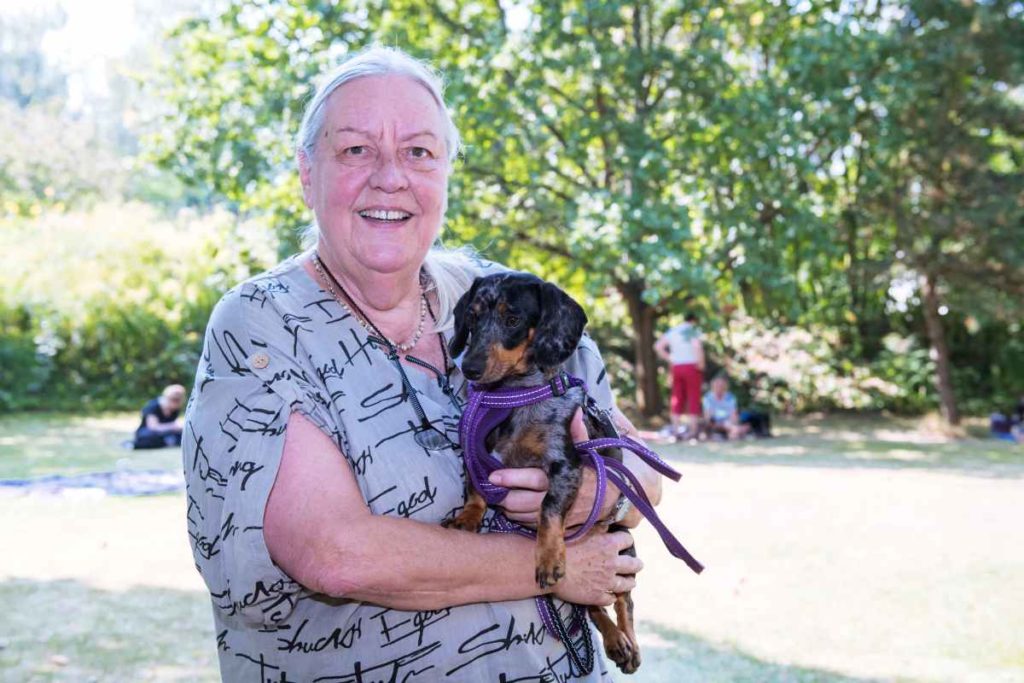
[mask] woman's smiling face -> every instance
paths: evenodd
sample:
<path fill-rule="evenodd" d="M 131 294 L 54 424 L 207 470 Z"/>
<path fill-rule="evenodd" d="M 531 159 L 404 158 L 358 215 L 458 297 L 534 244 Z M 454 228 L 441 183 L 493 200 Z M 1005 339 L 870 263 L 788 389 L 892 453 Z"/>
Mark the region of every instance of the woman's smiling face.
<path fill-rule="evenodd" d="M 300 171 L 305 202 L 314 211 L 322 240 L 336 263 L 352 275 L 367 271 L 390 274 L 418 269 L 439 232 L 446 205 L 447 182 L 450 169 L 445 139 L 445 118 L 429 91 L 417 81 L 402 75 L 361 77 L 338 88 L 326 101 L 323 127 L 319 134 L 312 160 L 300 154 Z"/>

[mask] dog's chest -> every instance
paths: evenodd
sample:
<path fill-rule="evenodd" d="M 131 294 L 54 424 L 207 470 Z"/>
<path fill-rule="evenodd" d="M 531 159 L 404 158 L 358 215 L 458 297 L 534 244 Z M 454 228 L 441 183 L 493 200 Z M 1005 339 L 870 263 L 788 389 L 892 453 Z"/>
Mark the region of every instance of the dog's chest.
<path fill-rule="evenodd" d="M 493 444 L 489 442 L 488 446 L 504 466 L 512 468 L 525 467 L 544 467 L 552 461 L 566 459 L 565 446 L 568 442 L 569 425 L 582 397 L 582 392 L 575 388 L 570 393 L 517 409 L 492 433 Z"/>

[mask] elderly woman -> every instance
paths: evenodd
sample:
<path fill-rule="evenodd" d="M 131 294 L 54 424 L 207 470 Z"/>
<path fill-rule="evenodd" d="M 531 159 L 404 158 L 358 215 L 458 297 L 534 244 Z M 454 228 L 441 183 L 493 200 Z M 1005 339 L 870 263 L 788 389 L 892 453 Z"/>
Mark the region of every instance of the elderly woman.
<path fill-rule="evenodd" d="M 304 198 L 315 216 L 313 248 L 234 288 L 219 302 L 209 323 L 184 435 L 184 462 L 188 486 L 188 527 L 197 566 L 211 592 L 222 676 L 228 681 L 397 681 L 602 680 L 609 669 L 600 655 L 591 675 L 573 671 L 563 644 L 544 631 L 532 597 L 545 593 L 534 582 L 534 543 L 516 535 L 464 532 L 440 527 L 464 505 L 464 469 L 456 438 L 465 380 L 446 351 L 454 303 L 486 264 L 435 247 L 445 212 L 448 180 L 459 139 L 434 72 L 397 49 L 371 48 L 348 60 L 326 78 L 309 104 L 299 134 L 297 152 Z M 632 544 L 627 533 L 597 534 L 568 545 L 567 574 L 553 590 L 557 604 L 611 604 L 613 592 L 630 589 L 641 562 L 618 552 Z M 493 480 L 513 489 L 504 502 L 507 517 L 524 522 L 536 520 L 547 481 L 540 469 L 499 470 Z M 594 343 L 585 337 L 567 369 L 586 378 L 598 402 L 612 410 L 612 399 Z M 569 523 L 584 521 L 596 491 L 589 477 L 569 515 Z M 654 501 L 661 495 L 656 476 L 638 461 L 628 460 Z M 619 493 L 610 489 L 603 515 L 611 513 Z M 634 511 L 622 522 L 628 526 L 640 521 Z"/>

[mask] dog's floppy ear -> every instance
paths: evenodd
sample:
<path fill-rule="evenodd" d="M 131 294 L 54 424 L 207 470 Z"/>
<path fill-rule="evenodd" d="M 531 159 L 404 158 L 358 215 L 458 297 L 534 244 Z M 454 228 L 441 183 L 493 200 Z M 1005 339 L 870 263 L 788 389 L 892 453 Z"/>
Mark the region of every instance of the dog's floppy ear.
<path fill-rule="evenodd" d="M 583 308 L 573 299 L 558 287 L 548 282 L 542 282 L 539 286 L 540 315 L 530 348 L 533 362 L 541 367 L 550 368 L 559 366 L 573 354 L 578 345 L 588 320 Z"/>
<path fill-rule="evenodd" d="M 469 334 L 469 327 L 466 320 L 468 307 L 474 296 L 481 278 L 477 277 L 473 282 L 468 291 L 464 293 L 457 303 L 454 310 L 454 332 L 453 337 L 449 345 L 449 352 L 453 358 L 459 357 L 463 351 L 468 340 Z"/>

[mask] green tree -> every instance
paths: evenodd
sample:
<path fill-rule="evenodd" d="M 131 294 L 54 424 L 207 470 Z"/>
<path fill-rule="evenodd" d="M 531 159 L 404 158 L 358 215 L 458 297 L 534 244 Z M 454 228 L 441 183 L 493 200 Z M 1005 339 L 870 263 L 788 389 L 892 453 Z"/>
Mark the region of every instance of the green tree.
<path fill-rule="evenodd" d="M 226 202 L 238 212 L 271 213 L 287 251 L 295 246 L 295 230 L 307 221 L 294 171 L 292 141 L 313 78 L 346 53 L 374 41 L 398 45 L 438 65 L 448 75 L 448 94 L 467 145 L 452 180 L 448 232 L 496 257 L 588 288 L 591 306 L 610 312 L 620 300 L 640 410 L 651 415 L 661 407 L 652 344 L 659 323 L 688 306 L 716 315 L 734 306 L 758 318 L 841 327 L 850 356 L 880 352 L 882 337 L 895 326 L 888 292 L 895 278 L 923 277 L 921 313 L 936 354 L 944 410 L 955 421 L 940 309 L 960 297 L 1004 318 L 1022 312 L 1018 297 L 1020 228 L 1020 9 L 1013 2 L 719 3 L 702 0 L 667 2 L 480 2 L 459 0 L 328 3 L 315 0 L 255 3 L 231 0 L 214 13 L 184 22 L 171 36 L 174 50 L 151 90 L 166 104 L 153 139 L 156 159 L 212 202 Z"/>
<path fill-rule="evenodd" d="M 369 43 L 372 35 L 367 16 L 348 5 L 320 1 L 255 3 L 233 0 L 210 14 L 202 14 L 183 21 L 167 36 L 168 50 L 159 72 L 144 81 L 143 95 L 163 104 L 153 107 L 145 144 L 147 157 L 164 169 L 173 171 L 190 189 L 201 204 L 223 203 L 242 214 L 263 214 L 276 228 L 284 254 L 295 250 L 299 228 L 308 221 L 295 169 L 293 143 L 306 99 L 312 94 L 312 84 L 325 67 L 347 51 Z"/>
<path fill-rule="evenodd" d="M 453 180 L 450 226 L 456 236 L 516 262 L 545 260 L 548 268 L 585 272 L 590 293 L 614 292 L 626 305 L 641 410 L 652 415 L 661 407 L 652 345 L 658 320 L 688 302 L 708 305 L 718 269 L 705 257 L 717 238 L 727 253 L 732 246 L 719 230 L 692 230 L 693 220 L 726 221 L 741 215 L 762 226 L 777 207 L 756 207 L 786 181 L 781 177 L 718 213 L 702 208 L 714 190 L 704 180 L 708 167 L 754 156 L 762 160 L 784 153 L 745 148 L 744 139 L 753 129 L 729 127 L 750 115 L 761 95 L 745 93 L 741 70 L 758 77 L 751 65 L 731 65 L 726 55 L 744 48 L 744 29 L 757 25 L 748 12 L 727 13 L 710 3 L 540 3 L 517 5 L 513 17 L 498 3 L 370 3 L 343 8 L 311 2 L 253 7 L 236 1 L 215 17 L 187 22 L 176 33 L 178 48 L 161 90 L 169 102 L 170 117 L 161 126 L 160 161 L 243 209 L 273 209 L 287 231 L 304 221 L 291 163 L 290 143 L 307 84 L 327 60 L 376 38 L 401 45 L 439 65 L 448 75 L 450 97 L 466 142 L 465 157 Z M 778 259 L 762 259 L 760 244 L 751 251 L 743 277 L 769 291 L 781 277 Z M 732 137 L 730 157 L 709 153 L 727 129 Z M 425 21 L 407 21 L 417 10 L 425 13 Z M 773 240 L 771 232 L 757 236 L 760 242 Z"/>
<path fill-rule="evenodd" d="M 1024 75 L 1024 23 L 1019 2 L 958 3 L 922 0 L 902 5 L 899 23 L 886 33 L 879 50 L 885 66 L 875 74 L 873 91 L 869 94 L 868 149 L 860 164 L 869 178 L 860 205 L 877 230 L 887 231 L 892 245 L 889 274 L 918 279 L 918 302 L 936 367 L 936 382 L 942 414 L 952 425 L 960 421 L 960 411 L 954 389 L 954 372 L 945 314 L 954 308 L 977 317 L 1020 317 L 1024 290 L 1024 106 L 1019 95 Z"/>
<path fill-rule="evenodd" d="M 19 108 L 63 98 L 67 90 L 66 75 L 51 66 L 41 48 L 42 39 L 47 32 L 61 27 L 66 22 L 66 15 L 60 7 L 51 6 L 31 9 L 26 7 L 23 11 L 0 15 L 0 99 L 12 102 Z"/>

